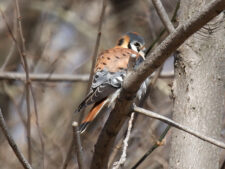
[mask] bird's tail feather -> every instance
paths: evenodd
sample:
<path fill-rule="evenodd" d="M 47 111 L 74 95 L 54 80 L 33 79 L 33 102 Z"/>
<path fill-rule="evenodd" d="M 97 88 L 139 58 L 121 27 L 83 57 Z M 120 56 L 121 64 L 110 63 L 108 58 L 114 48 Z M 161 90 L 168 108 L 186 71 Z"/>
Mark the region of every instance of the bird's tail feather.
<path fill-rule="evenodd" d="M 88 114 L 82 122 L 79 128 L 79 131 L 82 133 L 86 130 L 88 126 L 95 118 L 99 113 L 107 101 L 107 99 L 103 99 L 105 100 L 102 100 L 98 102 L 96 102 Z"/>

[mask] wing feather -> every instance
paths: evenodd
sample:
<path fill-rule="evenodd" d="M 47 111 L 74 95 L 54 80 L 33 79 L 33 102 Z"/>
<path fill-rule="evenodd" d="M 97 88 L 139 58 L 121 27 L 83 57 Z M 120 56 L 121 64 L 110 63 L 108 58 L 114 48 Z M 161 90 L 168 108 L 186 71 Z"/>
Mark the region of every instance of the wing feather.
<path fill-rule="evenodd" d="M 114 92 L 119 88 L 120 88 L 125 75 L 125 71 L 118 72 L 114 73 L 110 73 L 104 70 L 100 72 L 96 72 L 96 75 L 95 73 L 94 77 L 90 92 L 79 106 L 77 110 L 78 112 L 82 109 L 89 105 L 97 102 L 105 98 L 110 95 Z"/>

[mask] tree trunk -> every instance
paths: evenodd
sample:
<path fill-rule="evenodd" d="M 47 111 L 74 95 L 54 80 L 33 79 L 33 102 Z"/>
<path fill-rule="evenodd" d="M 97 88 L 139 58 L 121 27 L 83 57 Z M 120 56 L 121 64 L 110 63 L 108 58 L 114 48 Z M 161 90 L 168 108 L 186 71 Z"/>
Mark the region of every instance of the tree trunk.
<path fill-rule="evenodd" d="M 173 87 L 175 100 L 174 107 L 173 119 L 178 122 L 204 134 L 205 135 L 215 138 L 220 139 L 220 135 L 222 123 L 222 116 L 224 112 L 224 96 L 225 92 L 224 88 L 225 70 L 225 28 L 224 15 L 221 14 L 187 40 L 180 51 L 180 55 L 175 60 L 175 79 Z M 186 133 L 173 128 L 170 156 L 170 169 L 215 169 L 219 168 L 219 157 L 220 149 Z M 190 0 L 188 1 L 181 1 L 180 16 L 180 23 L 183 23 L 195 13 L 202 9 L 202 7 L 210 0 Z"/>

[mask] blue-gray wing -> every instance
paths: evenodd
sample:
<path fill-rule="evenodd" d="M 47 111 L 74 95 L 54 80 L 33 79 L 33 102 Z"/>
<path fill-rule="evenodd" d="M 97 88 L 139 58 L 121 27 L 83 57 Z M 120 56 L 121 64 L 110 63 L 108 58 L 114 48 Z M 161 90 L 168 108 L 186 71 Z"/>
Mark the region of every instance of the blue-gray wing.
<path fill-rule="evenodd" d="M 97 71 L 94 76 L 91 88 L 88 94 L 84 100 L 79 106 L 77 111 L 79 111 L 85 107 L 91 104 L 95 103 L 104 99 L 113 93 L 118 89 L 121 87 L 123 80 L 125 76 L 126 72 L 125 70 L 122 70 L 118 72 L 109 72 L 105 70 L 101 70 L 103 71 Z"/>

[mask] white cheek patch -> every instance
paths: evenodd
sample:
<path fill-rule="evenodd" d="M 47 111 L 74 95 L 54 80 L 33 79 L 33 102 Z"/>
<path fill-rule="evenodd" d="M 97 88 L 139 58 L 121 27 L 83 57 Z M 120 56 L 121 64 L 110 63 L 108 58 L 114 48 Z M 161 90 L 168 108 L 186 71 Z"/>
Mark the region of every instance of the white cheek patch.
<path fill-rule="evenodd" d="M 131 49 L 137 52 L 138 52 L 137 47 L 133 44 L 129 44 L 131 45 Z"/>
<path fill-rule="evenodd" d="M 142 51 L 138 51 L 136 46 L 133 44 L 131 44 L 131 49 L 140 54 L 143 59 L 145 60 L 145 55 L 144 51 L 140 50 Z"/>

